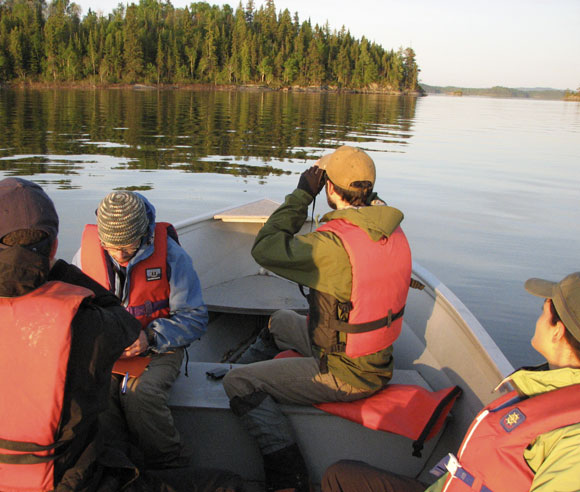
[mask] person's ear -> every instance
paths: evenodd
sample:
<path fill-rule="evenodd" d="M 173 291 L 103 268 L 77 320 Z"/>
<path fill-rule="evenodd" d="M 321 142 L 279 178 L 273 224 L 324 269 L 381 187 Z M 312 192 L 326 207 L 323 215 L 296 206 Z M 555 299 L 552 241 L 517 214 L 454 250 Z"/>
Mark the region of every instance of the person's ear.
<path fill-rule="evenodd" d="M 565 334 L 566 329 L 564 325 L 561 321 L 557 321 L 555 325 L 552 326 L 554 326 L 552 334 L 552 341 L 556 343 L 563 339 Z"/>
<path fill-rule="evenodd" d="M 331 181 L 327 179 L 326 184 L 327 188 L 327 192 L 328 194 L 335 193 L 335 189 L 333 184 L 332 181 Z"/>

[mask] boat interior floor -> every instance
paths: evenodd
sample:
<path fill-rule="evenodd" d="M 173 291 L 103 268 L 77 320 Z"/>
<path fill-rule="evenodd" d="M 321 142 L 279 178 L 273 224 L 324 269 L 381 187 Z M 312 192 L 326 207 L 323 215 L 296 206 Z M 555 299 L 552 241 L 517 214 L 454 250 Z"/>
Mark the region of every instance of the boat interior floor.
<path fill-rule="evenodd" d="M 229 402 L 220 380 L 213 379 L 206 374 L 216 369 L 236 367 L 234 361 L 267 322 L 268 316 L 221 314 L 213 314 L 208 334 L 190 347 L 186 378 L 183 373 L 174 385 L 169 402 L 177 425 L 196 465 L 211 468 L 223 468 L 227 463 L 227 469 L 241 475 L 245 480 L 258 483 L 263 479 L 262 461 L 258 448 L 229 408 Z M 410 476 L 417 476 L 421 473 L 430 454 L 438 440 L 439 436 L 427 442 L 423 453 L 424 458 L 409 458 L 412 452 L 412 441 L 404 437 L 380 431 L 374 431 L 354 422 L 332 415 L 310 406 L 283 405 L 282 409 L 290 420 L 296 433 L 296 438 L 306 460 L 313 483 L 318 484 L 326 468 L 340 459 L 358 459 L 379 467 L 395 469 L 400 473 Z M 419 372 L 411 368 L 401 369 L 395 371 L 393 383 L 413 384 L 432 389 Z"/>

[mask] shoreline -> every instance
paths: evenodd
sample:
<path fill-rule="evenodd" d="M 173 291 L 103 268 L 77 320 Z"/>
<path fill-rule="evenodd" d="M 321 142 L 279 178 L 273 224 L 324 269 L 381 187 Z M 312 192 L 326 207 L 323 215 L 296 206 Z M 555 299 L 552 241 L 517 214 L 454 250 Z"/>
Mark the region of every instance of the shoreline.
<path fill-rule="evenodd" d="M 157 91 L 182 90 L 197 91 L 258 91 L 313 93 L 340 93 L 363 94 L 380 94 L 398 96 L 411 96 L 418 97 L 427 95 L 422 91 L 397 91 L 385 88 L 375 87 L 368 87 L 363 89 L 343 88 L 328 85 L 316 86 L 291 86 L 273 87 L 265 85 L 251 84 L 240 85 L 232 84 L 193 83 L 183 84 L 145 84 L 141 83 L 129 84 L 125 83 L 111 84 L 99 84 L 86 81 L 72 82 L 44 82 L 26 81 L 16 82 L 12 81 L 0 84 L 0 89 L 31 89 L 35 90 L 58 89 L 91 90 L 124 90 Z"/>

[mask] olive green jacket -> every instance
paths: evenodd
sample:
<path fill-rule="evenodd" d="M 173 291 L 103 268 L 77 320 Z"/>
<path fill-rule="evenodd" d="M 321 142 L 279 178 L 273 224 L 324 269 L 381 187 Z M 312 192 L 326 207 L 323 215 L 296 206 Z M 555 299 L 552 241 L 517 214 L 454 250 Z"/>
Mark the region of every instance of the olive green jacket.
<path fill-rule="evenodd" d="M 580 423 L 541 434 L 532 442 L 524 452 L 524 458 L 535 474 L 530 492 L 570 492 L 580 490 Z M 506 379 L 521 393 L 529 397 L 574 384 L 580 384 L 580 369 L 567 368 L 550 370 L 519 370 Z M 437 492 L 442 491 L 446 479 L 446 474 L 426 490 L 429 492 Z"/>
<path fill-rule="evenodd" d="M 285 278 L 333 296 L 341 302 L 350 301 L 352 282 L 351 266 L 348 255 L 339 238 L 334 233 L 314 231 L 303 235 L 297 235 L 307 218 L 308 208 L 313 199 L 307 192 L 298 189 L 286 197 L 285 201 L 270 217 L 257 236 L 252 251 L 253 258 L 263 267 Z M 328 368 L 335 376 L 357 388 L 373 390 L 377 390 L 386 385 L 392 376 L 393 367 L 392 346 L 377 353 L 357 358 L 351 358 L 342 353 L 328 353 Z M 330 212 L 320 219 L 324 222 L 334 219 L 344 219 L 364 229 L 374 241 L 384 236 L 389 236 L 399 225 L 404 217 L 401 211 L 382 203 L 358 208 L 349 208 Z"/>

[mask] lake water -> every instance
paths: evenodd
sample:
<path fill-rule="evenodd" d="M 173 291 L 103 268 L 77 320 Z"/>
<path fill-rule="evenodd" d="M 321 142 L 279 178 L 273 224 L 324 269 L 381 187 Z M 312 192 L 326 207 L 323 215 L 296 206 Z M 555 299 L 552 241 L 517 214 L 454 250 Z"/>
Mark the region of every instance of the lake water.
<path fill-rule="evenodd" d="M 447 284 L 476 316 L 515 366 L 542 361 L 529 344 L 542 301 L 525 293 L 522 284 L 531 275 L 557 280 L 580 267 L 580 104 L 571 102 L 432 96 L 418 99 L 377 95 L 353 95 L 262 92 L 228 92 L 93 90 L 0 91 L 0 177 L 19 176 L 39 182 L 54 199 L 61 218 L 59 257 L 69 260 L 77 249 L 83 224 L 94 221 L 94 211 L 102 197 L 113 189 L 126 188 L 141 191 L 156 205 L 159 220 L 177 221 L 210 211 L 264 197 L 280 201 L 296 186 L 299 174 L 320 156 L 343 143 L 362 147 L 373 157 L 377 167 L 377 191 L 391 205 L 405 211 L 404 227 L 416 259 Z M 325 212 L 324 200 L 318 200 L 316 215 Z"/>

